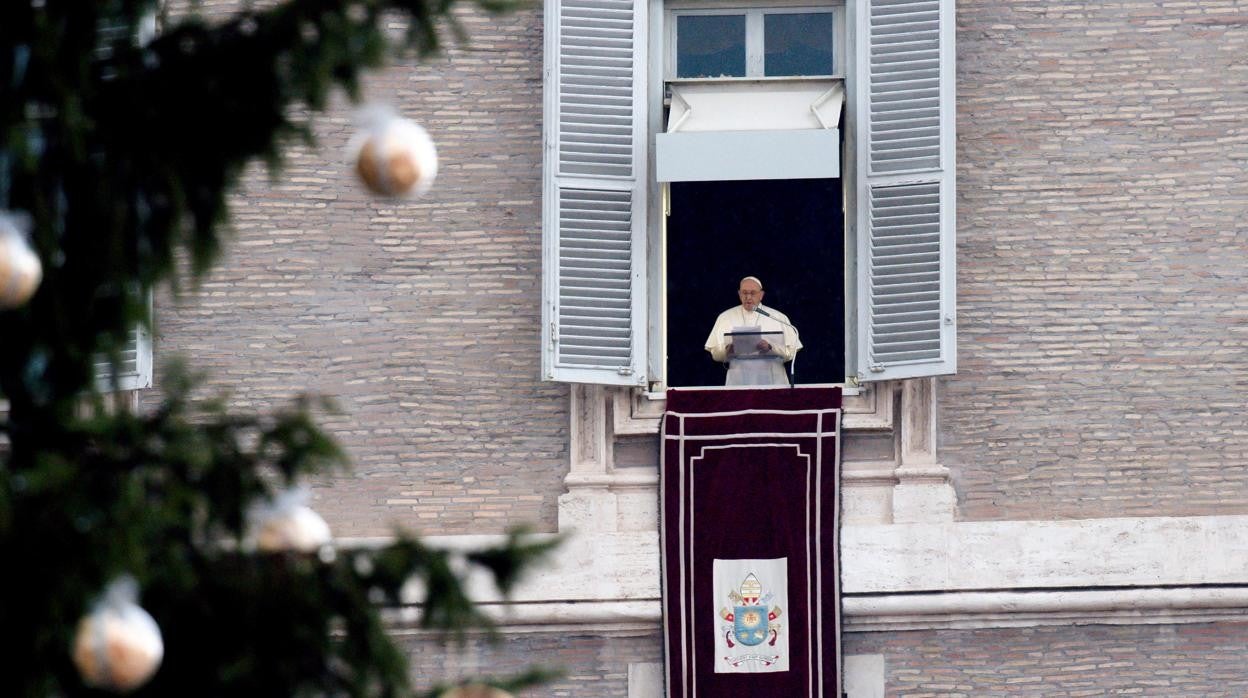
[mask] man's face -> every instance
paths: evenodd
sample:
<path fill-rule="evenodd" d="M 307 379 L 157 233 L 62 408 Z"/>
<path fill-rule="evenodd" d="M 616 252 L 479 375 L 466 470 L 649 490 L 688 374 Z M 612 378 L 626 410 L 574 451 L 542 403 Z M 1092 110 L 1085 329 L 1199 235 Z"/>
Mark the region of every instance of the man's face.
<path fill-rule="evenodd" d="M 759 284 L 751 281 L 743 281 L 740 286 L 738 293 L 740 301 L 743 306 L 746 310 L 753 311 L 759 304 L 763 297 L 764 293 Z"/>

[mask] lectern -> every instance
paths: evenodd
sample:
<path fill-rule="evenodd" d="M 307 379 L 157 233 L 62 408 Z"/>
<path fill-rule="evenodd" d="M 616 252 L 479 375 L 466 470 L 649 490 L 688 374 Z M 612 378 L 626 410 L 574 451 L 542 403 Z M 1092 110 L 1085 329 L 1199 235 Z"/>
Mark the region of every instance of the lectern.
<path fill-rule="evenodd" d="M 724 335 L 732 343 L 733 351 L 729 356 L 729 367 L 725 384 L 729 386 L 757 386 L 776 385 L 784 382 L 783 358 L 773 352 L 764 352 L 758 349 L 758 344 L 763 340 L 773 347 L 784 347 L 784 336 L 782 331 L 767 331 L 754 329 L 730 331 Z"/>

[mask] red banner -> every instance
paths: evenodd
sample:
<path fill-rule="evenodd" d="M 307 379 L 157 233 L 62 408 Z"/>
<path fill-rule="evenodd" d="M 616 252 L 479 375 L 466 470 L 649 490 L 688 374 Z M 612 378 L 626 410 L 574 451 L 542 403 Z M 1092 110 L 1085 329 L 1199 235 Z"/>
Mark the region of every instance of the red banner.
<path fill-rule="evenodd" d="M 662 526 L 664 615 L 667 661 L 668 698 L 840 698 L 838 525 L 841 392 L 838 388 L 778 388 L 729 390 L 668 390 L 662 435 Z"/>

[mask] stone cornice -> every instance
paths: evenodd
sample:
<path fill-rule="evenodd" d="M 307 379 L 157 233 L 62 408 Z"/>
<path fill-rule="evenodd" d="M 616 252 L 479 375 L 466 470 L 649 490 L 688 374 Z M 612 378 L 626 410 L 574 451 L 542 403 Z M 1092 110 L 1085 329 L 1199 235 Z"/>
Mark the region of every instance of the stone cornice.
<path fill-rule="evenodd" d="M 1103 623 L 1146 624 L 1248 619 L 1248 516 L 1152 518 L 849 526 L 842 529 L 842 577 L 845 631 L 869 631 Z M 660 624 L 659 551 L 657 532 L 572 533 L 549 564 L 538 568 L 507 602 L 497 597 L 483 577 L 470 580 L 470 591 L 508 632 L 543 632 L 580 627 L 638 633 Z M 499 536 L 455 536 L 428 538 L 429 545 L 465 549 L 498 542 Z M 412 609 L 394 613 L 391 622 L 410 625 Z M 342 545 L 375 544 L 381 540 L 339 540 Z"/>

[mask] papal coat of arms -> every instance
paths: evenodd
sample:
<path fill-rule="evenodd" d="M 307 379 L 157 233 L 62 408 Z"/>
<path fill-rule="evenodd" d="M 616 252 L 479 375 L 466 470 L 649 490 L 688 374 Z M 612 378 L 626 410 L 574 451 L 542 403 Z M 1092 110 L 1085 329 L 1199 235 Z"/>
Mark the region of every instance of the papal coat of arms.
<path fill-rule="evenodd" d="M 768 607 L 759 603 L 763 600 L 762 585 L 754 574 L 750 573 L 742 583 L 740 589 L 729 594 L 729 599 L 733 604 L 731 612 L 727 607 L 721 609 L 720 614 L 723 619 L 734 624 L 725 629 L 725 638 L 729 647 L 733 647 L 734 639 L 742 645 L 753 646 L 761 644 L 765 641 L 774 646 L 778 638 L 781 623 L 775 622 L 781 612 L 780 606 Z"/>
<path fill-rule="evenodd" d="M 788 645 L 783 626 L 779 619 L 783 612 L 782 603 L 787 603 L 787 558 L 771 560 L 715 560 L 715 584 L 717 597 L 728 603 L 719 608 L 717 673 L 787 671 Z M 724 591 L 724 582 L 735 572 L 731 579 L 739 580 Z"/>

